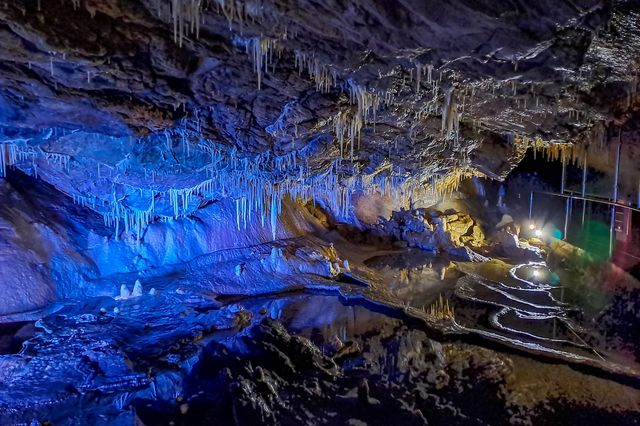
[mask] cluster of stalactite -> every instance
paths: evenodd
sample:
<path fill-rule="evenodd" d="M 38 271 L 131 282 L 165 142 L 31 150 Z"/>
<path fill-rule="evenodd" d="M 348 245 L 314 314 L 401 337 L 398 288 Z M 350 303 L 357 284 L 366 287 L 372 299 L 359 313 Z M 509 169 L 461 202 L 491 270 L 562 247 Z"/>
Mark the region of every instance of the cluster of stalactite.
<path fill-rule="evenodd" d="M 275 236 L 275 223 L 284 197 L 301 198 L 324 202 L 337 214 L 349 215 L 350 197 L 355 192 L 400 193 L 406 199 L 425 189 L 438 197 L 457 191 L 462 179 L 483 175 L 470 167 L 455 167 L 419 182 L 404 173 L 376 172 L 370 175 L 345 174 L 340 164 L 343 159 L 356 160 L 360 150 L 363 129 L 368 126 L 375 128 L 379 111 L 396 105 L 395 98 L 401 92 L 413 91 L 416 100 L 413 118 L 417 122 L 441 115 L 440 135 L 432 135 L 459 149 L 463 124 L 507 135 L 513 127 L 512 117 L 484 117 L 478 99 L 509 99 L 520 123 L 530 114 L 545 113 L 561 102 L 536 95 L 543 92 L 542 88 L 515 80 L 497 81 L 490 79 L 469 82 L 453 70 L 421 63 L 414 58 L 400 70 L 403 83 L 388 90 L 379 90 L 360 85 L 349 75 L 340 75 L 336 67 L 323 61 L 320 54 L 293 49 L 294 66 L 301 76 L 304 72 L 314 83 L 317 91 L 323 93 L 337 90 L 348 93 L 350 105 L 342 108 L 328 121 L 334 133 L 339 157 L 329 159 L 322 170 L 308 166 L 309 157 L 298 151 L 279 157 L 267 153 L 256 156 L 242 156 L 235 150 L 222 147 L 197 135 L 193 136 L 198 142 L 182 143 L 183 149 L 199 149 L 211 155 L 211 163 L 202 169 L 206 175 L 183 187 L 164 187 L 123 184 L 113 185 L 111 197 L 72 193 L 76 202 L 92 207 L 103 214 L 107 223 L 140 236 L 148 224 L 155 220 L 169 220 L 188 215 L 204 201 L 227 197 L 236 200 L 236 226 L 241 229 L 257 214 L 263 224 L 269 221 Z M 152 3 L 159 18 L 172 25 L 174 42 L 181 47 L 190 36 L 198 37 L 204 20 L 204 11 L 222 14 L 232 24 L 260 18 L 261 10 L 253 2 L 238 0 L 156 0 Z M 235 46 L 244 48 L 253 65 L 259 90 L 263 85 L 265 73 L 275 71 L 276 61 L 283 56 L 289 35 L 286 28 L 280 34 L 268 36 L 233 37 Z M 71 159 L 64 154 L 50 153 L 22 144 L 0 143 L 0 175 L 6 175 L 8 167 L 29 162 L 37 176 L 37 163 L 43 159 L 68 171 Z M 548 142 L 538 137 L 511 136 L 519 155 L 529 148 L 551 160 L 580 161 L 584 157 L 587 144 Z M 116 164 L 98 166 L 98 176 L 111 179 L 128 167 L 126 158 Z M 273 136 L 282 136 L 286 130 L 283 122 L 279 121 L 266 130 Z M 580 115 L 568 111 L 569 119 L 580 119 Z M 152 181 L 158 176 L 158 170 L 150 170 Z M 167 148 L 172 150 L 171 136 L 167 136 Z M 140 208 L 141 200 L 147 200 L 146 207 Z M 158 206 L 170 205 L 169 212 Z M 167 135 L 177 134 L 168 130 Z"/>
<path fill-rule="evenodd" d="M 269 225 L 275 238 L 277 218 L 282 209 L 282 202 L 285 197 L 319 202 L 340 217 L 350 217 L 352 205 L 351 199 L 354 194 L 380 193 L 396 200 L 403 205 L 409 206 L 412 199 L 424 198 L 426 192 L 433 197 L 442 197 L 455 191 L 462 179 L 480 174 L 469 168 L 455 168 L 440 174 L 434 174 L 427 181 L 414 179 L 408 174 L 394 173 L 391 167 L 369 174 L 344 172 L 339 158 L 332 161 L 326 168 L 309 165 L 306 149 L 293 151 L 281 156 L 275 156 L 268 152 L 242 158 L 237 150 L 200 138 L 197 133 L 184 131 L 178 132 L 165 132 L 167 150 L 182 150 L 184 155 L 189 156 L 191 150 L 205 154 L 209 164 L 189 176 L 193 183 L 182 187 L 170 184 L 171 176 L 134 168 L 129 157 L 109 165 L 98 162 L 96 173 L 98 180 L 106 181 L 111 189 L 109 195 L 101 191 L 94 194 L 78 191 L 67 191 L 73 202 L 90 208 L 102 214 L 106 224 L 115 227 L 117 236 L 123 230 L 140 238 L 148 224 L 156 220 L 165 221 L 187 216 L 208 202 L 229 198 L 236 201 L 236 226 L 240 229 L 247 226 L 254 216 L 264 225 Z M 45 163 L 49 169 L 55 168 L 58 179 L 75 166 L 71 157 L 65 154 L 46 152 L 37 145 L 30 146 L 23 140 L 0 144 L 0 171 L 4 177 L 10 167 L 18 167 L 35 175 Z"/>
<path fill-rule="evenodd" d="M 68 171 L 72 157 L 66 154 L 47 152 L 38 146 L 32 147 L 10 142 L 6 143 L 0 142 L 0 177 L 5 177 L 9 168 L 21 162 L 26 162 L 30 163 L 36 178 L 38 171 L 38 166 L 36 159 L 41 158 L 49 164 L 53 164 L 58 165 L 63 171 Z"/>

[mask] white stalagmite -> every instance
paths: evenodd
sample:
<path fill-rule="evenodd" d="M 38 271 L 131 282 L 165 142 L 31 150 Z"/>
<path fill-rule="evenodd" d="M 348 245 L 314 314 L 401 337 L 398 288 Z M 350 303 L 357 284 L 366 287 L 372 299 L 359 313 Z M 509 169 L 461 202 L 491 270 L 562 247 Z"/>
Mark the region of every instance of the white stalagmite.
<path fill-rule="evenodd" d="M 126 284 L 122 284 L 120 288 L 120 299 L 127 299 L 131 297 L 131 293 L 127 287 Z"/>
<path fill-rule="evenodd" d="M 143 290 L 142 285 L 139 279 L 137 279 L 134 284 L 133 290 L 131 294 L 132 297 L 138 297 L 142 295 L 143 294 Z"/>

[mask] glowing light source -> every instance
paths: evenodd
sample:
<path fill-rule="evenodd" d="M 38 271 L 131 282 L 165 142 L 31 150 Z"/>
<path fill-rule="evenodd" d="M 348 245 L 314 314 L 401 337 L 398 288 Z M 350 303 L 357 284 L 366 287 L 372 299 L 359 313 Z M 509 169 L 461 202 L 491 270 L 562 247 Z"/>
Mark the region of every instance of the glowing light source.
<path fill-rule="evenodd" d="M 529 225 L 529 229 L 532 230 L 536 229 L 535 228 L 535 223 L 531 222 Z"/>
<path fill-rule="evenodd" d="M 540 229 L 536 229 L 534 232 L 534 235 L 537 237 L 542 237 L 543 233 L 544 232 Z"/>
<path fill-rule="evenodd" d="M 534 269 L 532 273 L 533 277 L 535 278 L 539 278 L 540 276 L 540 271 L 538 269 Z"/>

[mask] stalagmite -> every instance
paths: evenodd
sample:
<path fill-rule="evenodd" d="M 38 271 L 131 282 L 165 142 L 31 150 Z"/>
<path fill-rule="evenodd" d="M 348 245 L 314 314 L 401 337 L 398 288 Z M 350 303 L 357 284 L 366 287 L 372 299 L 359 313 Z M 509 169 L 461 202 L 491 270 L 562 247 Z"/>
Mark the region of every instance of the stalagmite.
<path fill-rule="evenodd" d="M 120 288 L 120 299 L 127 299 L 131 297 L 131 293 L 130 291 L 125 284 L 122 284 Z"/>
<path fill-rule="evenodd" d="M 238 276 L 242 275 L 242 272 L 243 274 L 245 268 L 245 264 L 243 263 L 239 263 L 241 264 L 236 265 L 235 270 L 235 275 Z"/>
<path fill-rule="evenodd" d="M 136 280 L 131 294 L 131 297 L 138 297 L 142 295 L 143 293 L 143 289 L 140 280 L 138 280 L 140 279 Z"/>

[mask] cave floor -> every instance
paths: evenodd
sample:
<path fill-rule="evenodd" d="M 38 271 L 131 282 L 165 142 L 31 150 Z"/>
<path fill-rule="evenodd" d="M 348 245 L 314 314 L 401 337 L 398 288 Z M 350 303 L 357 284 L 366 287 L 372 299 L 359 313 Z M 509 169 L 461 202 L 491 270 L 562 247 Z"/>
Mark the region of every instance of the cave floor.
<path fill-rule="evenodd" d="M 570 293 L 555 281 L 555 275 L 543 262 L 521 263 L 495 260 L 487 263 L 456 262 L 407 249 L 394 252 L 367 253 L 349 274 L 331 280 L 310 275 L 300 278 L 301 285 L 285 292 L 250 296 L 219 296 L 187 282 L 203 274 L 147 278 L 144 284 L 157 292 L 123 300 L 105 295 L 65 301 L 40 312 L 6 319 L 0 328 L 0 425 L 48 421 L 54 424 L 229 424 L 497 424 L 640 423 L 640 373 L 631 354 L 610 346 Z"/>

